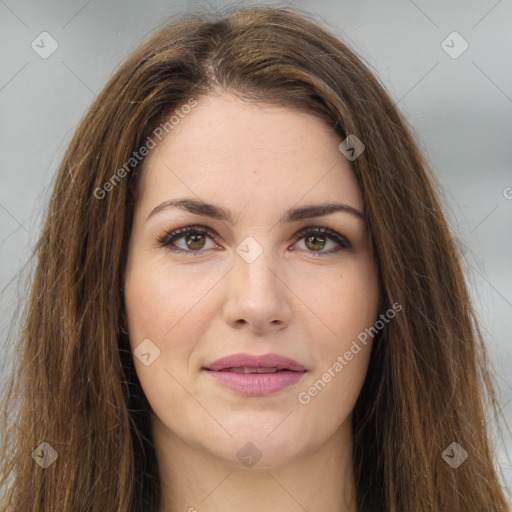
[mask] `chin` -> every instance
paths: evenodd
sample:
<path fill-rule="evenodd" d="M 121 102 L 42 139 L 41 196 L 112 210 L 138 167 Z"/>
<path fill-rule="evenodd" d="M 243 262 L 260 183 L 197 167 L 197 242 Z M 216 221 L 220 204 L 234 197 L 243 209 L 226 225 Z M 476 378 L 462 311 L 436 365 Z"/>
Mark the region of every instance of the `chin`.
<path fill-rule="evenodd" d="M 215 456 L 234 468 L 241 469 L 251 469 L 262 470 L 275 468 L 290 464 L 298 457 L 306 451 L 307 447 L 303 446 L 304 439 L 292 437 L 284 430 L 278 435 L 268 435 L 271 430 L 266 428 L 262 430 L 251 428 L 249 432 L 234 434 L 232 438 L 226 438 L 221 442 L 217 442 L 214 447 L 206 445 L 205 448 Z"/>

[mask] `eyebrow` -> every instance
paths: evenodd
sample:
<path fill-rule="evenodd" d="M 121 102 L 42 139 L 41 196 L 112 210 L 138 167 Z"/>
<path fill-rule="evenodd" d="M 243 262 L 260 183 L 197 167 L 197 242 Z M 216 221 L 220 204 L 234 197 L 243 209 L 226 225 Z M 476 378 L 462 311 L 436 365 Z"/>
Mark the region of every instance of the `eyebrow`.
<path fill-rule="evenodd" d="M 188 211 L 195 214 L 205 216 L 235 224 L 233 213 L 228 209 L 199 200 L 187 198 L 164 201 L 154 208 L 149 214 L 146 221 L 151 217 L 161 211 L 171 208 L 177 208 Z M 278 223 L 291 223 L 307 218 L 324 216 L 336 212 L 341 212 L 350 214 L 364 221 L 364 215 L 358 210 L 351 206 L 345 204 L 334 202 L 330 202 L 322 204 L 305 206 L 291 209 L 284 213 Z"/>

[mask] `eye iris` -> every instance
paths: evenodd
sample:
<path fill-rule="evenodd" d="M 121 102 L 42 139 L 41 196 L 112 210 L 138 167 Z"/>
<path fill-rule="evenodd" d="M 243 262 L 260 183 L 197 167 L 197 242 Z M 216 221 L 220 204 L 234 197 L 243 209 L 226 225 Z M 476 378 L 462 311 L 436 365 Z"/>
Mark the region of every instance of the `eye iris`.
<path fill-rule="evenodd" d="M 326 237 L 322 235 L 318 235 L 314 234 L 316 235 L 311 235 L 306 237 L 305 240 L 306 245 L 311 249 L 316 250 L 314 251 L 319 250 L 323 248 L 325 244 L 326 238 Z M 320 240 L 321 247 L 315 246 L 314 243 L 318 244 L 318 240 Z M 313 247 L 310 246 L 310 241 L 313 241 Z"/>
<path fill-rule="evenodd" d="M 190 235 L 186 235 L 185 240 L 186 238 L 186 243 L 188 248 L 193 249 L 202 249 L 205 243 L 204 236 L 203 234 L 192 234 Z M 202 237 L 202 243 L 199 241 L 198 243 L 198 238 L 201 239 Z M 199 246 L 195 245 L 199 243 Z"/>

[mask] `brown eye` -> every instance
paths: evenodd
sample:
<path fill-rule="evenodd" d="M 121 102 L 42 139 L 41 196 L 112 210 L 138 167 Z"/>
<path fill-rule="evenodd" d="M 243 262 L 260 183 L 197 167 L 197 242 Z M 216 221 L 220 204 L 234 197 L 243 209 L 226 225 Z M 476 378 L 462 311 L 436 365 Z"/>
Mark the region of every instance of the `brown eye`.
<path fill-rule="evenodd" d="M 198 226 L 188 226 L 163 235 L 158 240 L 159 244 L 172 252 L 189 254 L 198 256 L 203 254 L 208 249 L 213 247 L 206 247 L 207 239 L 211 240 L 214 247 L 215 233 L 205 228 Z M 351 245 L 345 236 L 327 228 L 318 227 L 320 228 L 306 228 L 297 233 L 294 237 L 299 241 L 303 238 L 307 252 L 314 253 L 319 256 L 332 254 L 351 247 Z M 329 243 L 334 243 L 335 247 L 329 250 L 322 250 L 327 247 Z M 183 239 L 184 245 L 180 246 L 176 244 Z"/>
<path fill-rule="evenodd" d="M 194 226 L 190 226 L 170 232 L 158 239 L 160 245 L 173 252 L 190 254 L 195 255 L 201 255 L 209 248 L 214 248 L 212 247 L 206 247 L 207 241 L 209 239 L 213 241 L 215 237 L 214 233 L 207 229 Z M 181 246 L 177 245 L 177 242 L 181 242 Z"/>
<path fill-rule="evenodd" d="M 320 228 L 306 228 L 297 233 L 295 236 L 298 241 L 304 238 L 304 244 L 308 252 L 313 253 L 318 253 L 314 256 L 330 255 L 351 247 L 351 245 L 345 236 L 327 228 Z M 329 242 L 333 243 L 338 246 L 333 249 L 327 250 L 323 250 L 328 246 Z"/>
<path fill-rule="evenodd" d="M 203 234 L 193 234 L 191 235 L 186 235 L 184 236 L 185 242 L 187 246 L 189 249 L 198 250 L 203 248 L 205 244 L 205 235 Z"/>
<path fill-rule="evenodd" d="M 322 235 L 312 235 L 305 237 L 305 242 L 307 247 L 315 251 L 317 251 L 323 249 L 326 243 L 326 237 Z"/>

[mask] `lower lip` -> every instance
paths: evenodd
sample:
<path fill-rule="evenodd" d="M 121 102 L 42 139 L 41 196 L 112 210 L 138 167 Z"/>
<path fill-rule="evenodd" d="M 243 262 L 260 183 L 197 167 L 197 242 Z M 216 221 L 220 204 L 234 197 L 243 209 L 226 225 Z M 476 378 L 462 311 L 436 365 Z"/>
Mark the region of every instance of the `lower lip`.
<path fill-rule="evenodd" d="M 219 371 L 205 370 L 219 383 L 235 391 L 252 396 L 264 395 L 277 392 L 298 382 L 307 372 L 283 371 L 272 373 L 252 373 L 248 374 L 225 371 Z"/>

